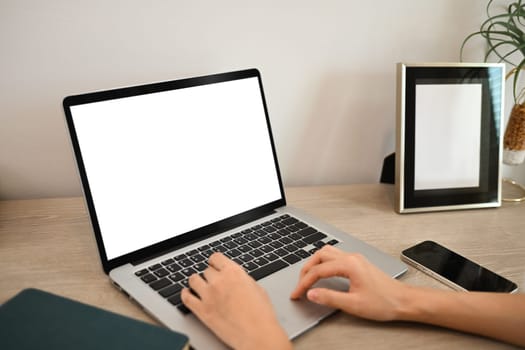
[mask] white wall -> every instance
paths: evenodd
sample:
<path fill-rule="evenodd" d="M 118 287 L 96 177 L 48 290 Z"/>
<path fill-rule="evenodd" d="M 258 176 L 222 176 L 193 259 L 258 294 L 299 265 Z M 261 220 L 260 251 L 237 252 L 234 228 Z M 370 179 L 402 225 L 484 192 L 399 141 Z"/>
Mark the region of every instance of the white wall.
<path fill-rule="evenodd" d="M 250 2 L 241 0 L 205 1 L 142 1 L 0 0 L 0 199 L 80 195 L 80 188 L 64 122 L 61 101 L 67 95 L 95 90 L 253 67 L 261 69 L 285 184 L 290 185 L 378 182 L 383 157 L 394 150 L 395 100 L 395 63 L 401 61 L 457 61 L 460 44 L 467 34 L 477 29 L 484 16 L 484 0 L 445 0 L 311 1 L 307 0 Z M 481 58 L 482 45 L 473 45 L 471 57 Z M 525 178 L 525 166 L 514 169 L 515 177 Z"/>

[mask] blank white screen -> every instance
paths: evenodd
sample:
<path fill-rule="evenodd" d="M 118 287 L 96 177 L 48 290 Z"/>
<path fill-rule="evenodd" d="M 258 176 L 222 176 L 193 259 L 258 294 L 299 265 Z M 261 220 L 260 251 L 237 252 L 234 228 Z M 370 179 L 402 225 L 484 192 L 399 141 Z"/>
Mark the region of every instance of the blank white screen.
<path fill-rule="evenodd" d="M 111 259 L 279 199 L 281 195 L 258 80 L 254 77 L 244 79 L 81 105 L 70 107 L 107 257 Z"/>
<path fill-rule="evenodd" d="M 415 150 L 414 190 L 472 187 L 479 186 L 481 122 L 482 90 L 482 84 L 422 84 L 416 86 L 416 95 Z"/>

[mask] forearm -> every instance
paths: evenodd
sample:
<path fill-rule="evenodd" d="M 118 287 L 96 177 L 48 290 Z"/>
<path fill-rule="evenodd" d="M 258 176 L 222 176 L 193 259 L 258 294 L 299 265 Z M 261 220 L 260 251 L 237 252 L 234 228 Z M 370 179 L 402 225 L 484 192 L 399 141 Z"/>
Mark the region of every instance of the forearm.
<path fill-rule="evenodd" d="M 454 329 L 471 333 L 479 334 L 519 345 L 525 346 L 525 295 L 517 294 L 487 293 L 465 292 L 445 291 L 412 287 L 408 287 L 396 319 L 420 322 Z"/>

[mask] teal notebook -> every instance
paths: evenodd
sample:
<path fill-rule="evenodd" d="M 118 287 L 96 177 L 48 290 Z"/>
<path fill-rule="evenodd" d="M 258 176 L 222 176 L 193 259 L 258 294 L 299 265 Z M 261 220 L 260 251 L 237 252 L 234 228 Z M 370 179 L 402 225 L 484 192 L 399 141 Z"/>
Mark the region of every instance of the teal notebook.
<path fill-rule="evenodd" d="M 4 350 L 17 349 L 123 349 L 130 350 L 134 349 L 149 350 L 160 349 L 165 350 L 188 349 L 188 336 L 126 317 L 98 308 L 35 289 L 25 289 L 0 307 L 0 349 Z"/>

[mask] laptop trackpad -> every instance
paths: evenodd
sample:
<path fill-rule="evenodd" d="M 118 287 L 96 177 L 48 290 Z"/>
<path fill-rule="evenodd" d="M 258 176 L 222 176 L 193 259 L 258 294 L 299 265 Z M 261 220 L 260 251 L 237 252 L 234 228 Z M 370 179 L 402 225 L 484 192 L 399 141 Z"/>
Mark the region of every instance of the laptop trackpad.
<path fill-rule="evenodd" d="M 298 264 L 290 268 L 274 275 L 269 278 L 258 281 L 266 290 L 271 299 L 280 323 L 287 333 L 290 338 L 294 338 L 316 325 L 320 321 L 337 310 L 328 307 L 313 303 L 307 300 L 305 296 L 298 300 L 290 300 L 290 293 L 295 289 L 301 266 Z M 348 280 L 337 277 L 324 279 L 317 282 L 313 287 L 320 287 L 343 291 L 347 291 L 349 286 Z"/>

